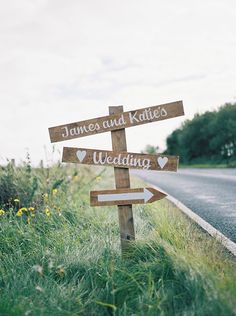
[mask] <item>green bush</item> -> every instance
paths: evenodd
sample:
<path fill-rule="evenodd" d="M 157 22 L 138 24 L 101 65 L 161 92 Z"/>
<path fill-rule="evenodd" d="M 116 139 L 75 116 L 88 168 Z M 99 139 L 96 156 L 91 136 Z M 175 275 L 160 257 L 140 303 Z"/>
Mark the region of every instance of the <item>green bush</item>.
<path fill-rule="evenodd" d="M 168 154 L 180 156 L 180 162 L 184 164 L 226 164 L 229 166 L 235 166 L 236 154 L 236 104 L 225 104 L 224 106 L 220 107 L 218 111 L 207 112 L 203 114 L 196 114 L 192 120 L 188 120 L 183 123 L 182 127 L 174 131 L 167 139 L 167 148 L 166 153 Z"/>
<path fill-rule="evenodd" d="M 31 167 L 29 160 L 21 166 L 15 166 L 11 163 L 9 163 L 5 166 L 0 166 L 0 209 L 15 210 L 24 207 L 28 207 L 32 206 L 37 207 L 45 205 L 46 198 L 52 195 L 54 190 L 61 189 L 65 192 L 67 189 L 69 181 L 63 169 L 60 164 L 51 168 L 43 168 L 39 169 Z"/>
<path fill-rule="evenodd" d="M 32 170 L 29 164 L 25 164 L 25 166 L 18 168 L 14 167 L 10 162 L 7 166 L 1 167 L 0 172 L 0 208 L 9 208 L 20 202 L 15 200 L 19 200 L 23 205 L 27 205 L 31 204 L 33 200 L 38 189 L 38 181 L 37 177 L 33 175 Z"/>

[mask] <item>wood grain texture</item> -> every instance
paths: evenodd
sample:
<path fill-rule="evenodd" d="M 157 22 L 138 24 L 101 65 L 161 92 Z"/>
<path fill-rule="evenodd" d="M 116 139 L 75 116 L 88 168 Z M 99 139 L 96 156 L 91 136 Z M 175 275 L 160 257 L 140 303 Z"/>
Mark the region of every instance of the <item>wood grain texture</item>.
<path fill-rule="evenodd" d="M 129 241 L 135 240 L 134 220 L 133 219 L 132 205 L 126 205 L 118 206 L 118 211 L 120 232 L 121 244 L 122 253 L 124 254 L 129 247 Z M 112 147 L 113 151 L 118 152 L 120 151 L 125 152 L 127 151 L 126 137 L 125 128 L 120 130 L 116 130 L 111 132 L 112 143 Z M 130 188 L 130 182 L 129 169 L 125 168 L 120 168 L 114 167 L 116 189 Z M 111 115 L 121 113 L 123 112 L 123 106 L 110 106 L 109 109 L 109 114 Z"/>
<path fill-rule="evenodd" d="M 93 206 L 105 206 L 120 205 L 135 204 L 139 204 L 152 203 L 165 197 L 166 197 L 166 194 L 157 190 L 153 188 L 146 188 L 146 191 L 147 190 L 153 194 L 153 196 L 145 202 L 144 197 L 142 198 L 136 199 L 131 199 L 127 201 L 123 201 L 121 200 L 115 199 L 111 201 L 99 201 L 98 196 L 105 195 L 115 195 L 131 193 L 139 193 L 143 194 L 144 192 L 144 188 L 136 188 L 134 189 L 123 189 L 109 190 L 91 191 L 90 194 L 90 205 Z"/>
<path fill-rule="evenodd" d="M 96 118 L 78 122 L 71 123 L 49 128 L 49 133 L 51 142 L 56 142 L 63 141 L 75 138 L 83 137 L 100 133 L 117 130 L 130 127 L 144 124 L 168 119 L 184 115 L 183 105 L 182 101 L 178 101 L 154 106 L 126 112 L 115 112 L 107 116 Z"/>
<path fill-rule="evenodd" d="M 63 152 L 62 161 L 65 162 L 84 164 L 93 165 L 107 166 L 111 166 L 119 168 L 128 168 L 149 170 L 168 171 L 177 171 L 179 158 L 178 156 L 156 155 L 133 153 L 117 151 L 110 151 L 94 149 L 78 148 L 68 147 L 64 147 Z"/>

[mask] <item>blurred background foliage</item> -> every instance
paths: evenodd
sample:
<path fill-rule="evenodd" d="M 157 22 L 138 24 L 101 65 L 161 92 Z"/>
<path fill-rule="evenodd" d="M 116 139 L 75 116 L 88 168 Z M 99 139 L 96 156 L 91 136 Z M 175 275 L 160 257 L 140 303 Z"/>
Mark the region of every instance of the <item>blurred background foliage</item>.
<path fill-rule="evenodd" d="M 210 112 L 206 112 L 203 114 L 196 114 L 192 120 L 185 121 L 180 128 L 172 132 L 167 139 L 167 148 L 164 154 L 176 155 L 180 155 L 180 162 L 184 164 L 207 163 L 223 163 L 236 168 L 236 104 L 227 103 L 221 107 L 216 111 Z"/>

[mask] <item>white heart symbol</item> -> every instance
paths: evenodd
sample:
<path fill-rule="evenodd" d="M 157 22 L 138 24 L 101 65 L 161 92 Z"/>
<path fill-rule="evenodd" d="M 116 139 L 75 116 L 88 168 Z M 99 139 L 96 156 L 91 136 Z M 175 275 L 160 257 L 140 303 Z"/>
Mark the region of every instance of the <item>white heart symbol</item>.
<path fill-rule="evenodd" d="M 76 154 L 78 159 L 81 163 L 83 161 L 86 155 L 86 151 L 84 149 L 83 151 L 79 150 L 76 152 Z"/>
<path fill-rule="evenodd" d="M 157 161 L 161 169 L 163 169 L 167 162 L 168 162 L 168 158 L 166 157 L 158 157 Z"/>

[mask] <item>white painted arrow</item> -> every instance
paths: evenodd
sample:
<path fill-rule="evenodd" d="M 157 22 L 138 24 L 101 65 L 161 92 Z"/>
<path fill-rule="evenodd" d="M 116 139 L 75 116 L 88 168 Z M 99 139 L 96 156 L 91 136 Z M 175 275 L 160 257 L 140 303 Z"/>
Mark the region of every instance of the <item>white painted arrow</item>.
<path fill-rule="evenodd" d="M 145 204 L 146 203 L 152 198 L 154 194 L 147 189 L 145 188 L 144 187 L 143 192 L 132 192 L 124 193 L 106 194 L 102 194 L 98 195 L 98 201 L 100 202 L 115 201 L 119 201 L 138 200 L 144 200 Z"/>
<path fill-rule="evenodd" d="M 150 203 L 165 198 L 166 194 L 162 192 L 152 188 L 138 188 L 134 189 L 126 188 L 123 189 L 119 188 L 119 189 L 96 191 L 90 191 L 90 206 L 103 206 L 120 205 L 139 204 Z"/>

